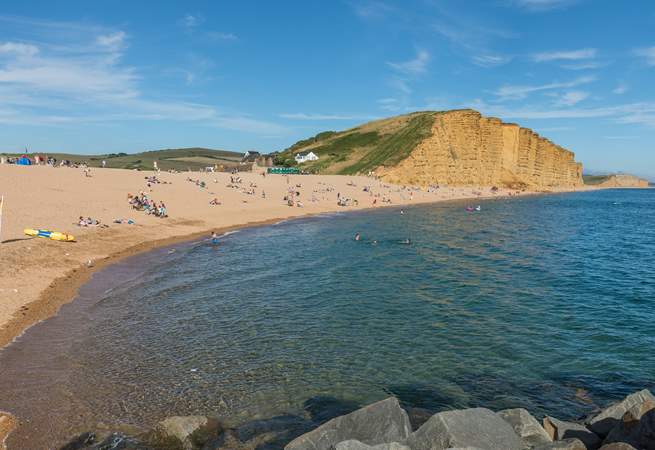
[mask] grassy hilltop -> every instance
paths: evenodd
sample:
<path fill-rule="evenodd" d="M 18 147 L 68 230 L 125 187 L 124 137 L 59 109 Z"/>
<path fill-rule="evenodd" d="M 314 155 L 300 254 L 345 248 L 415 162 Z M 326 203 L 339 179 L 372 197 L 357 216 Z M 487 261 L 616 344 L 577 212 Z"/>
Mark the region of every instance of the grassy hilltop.
<path fill-rule="evenodd" d="M 429 136 L 434 122 L 434 112 L 416 112 L 409 114 L 375 121 L 341 132 L 327 131 L 297 142 L 277 155 L 276 160 L 277 164 L 295 165 L 294 157 L 296 153 L 312 151 L 320 157 L 318 161 L 303 163 L 302 168 L 310 172 L 318 172 L 326 174 L 349 174 L 366 173 L 382 165 L 391 166 L 395 165 L 407 157 L 417 144 Z"/>
<path fill-rule="evenodd" d="M 36 152 L 32 153 L 56 158 L 58 160 L 66 159 L 75 162 L 85 162 L 92 167 L 100 167 L 103 160 L 105 160 L 109 168 L 152 170 L 154 161 L 158 162 L 158 167 L 163 170 L 185 170 L 189 168 L 193 170 L 217 164 L 222 164 L 228 166 L 236 165 L 242 159 L 242 154 L 237 152 L 199 148 L 181 148 L 150 151 L 131 154 L 122 153 L 95 155 L 82 155 L 58 153 Z M 4 156 L 20 156 L 20 154 L 12 153 L 0 153 Z"/>

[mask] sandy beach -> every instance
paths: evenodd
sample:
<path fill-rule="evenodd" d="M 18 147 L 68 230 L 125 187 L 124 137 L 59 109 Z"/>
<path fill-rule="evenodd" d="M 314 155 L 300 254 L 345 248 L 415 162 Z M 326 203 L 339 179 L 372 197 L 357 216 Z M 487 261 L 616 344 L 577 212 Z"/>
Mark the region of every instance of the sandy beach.
<path fill-rule="evenodd" d="M 263 170 L 240 174 L 187 172 L 179 173 L 161 173 L 111 169 L 93 169 L 88 177 L 82 169 L 0 165 L 0 191 L 5 197 L 1 234 L 0 265 L 4 269 L 0 275 L 0 346 L 4 346 L 31 325 L 55 314 L 61 305 L 73 299 L 78 288 L 97 270 L 124 257 L 178 241 L 208 236 L 213 230 L 222 233 L 235 228 L 273 223 L 280 220 L 319 213 L 462 199 L 510 196 L 510 191 L 470 187 L 448 188 L 444 187 L 428 192 L 413 188 L 385 184 L 372 178 L 351 176 L 262 175 Z M 134 209 L 128 202 L 128 194 L 136 195 L 142 192 L 158 202 L 166 203 L 169 218 L 159 218 Z M 69 243 L 25 236 L 24 228 L 48 229 L 73 234 L 77 242 Z M 80 216 L 93 218 L 108 226 L 79 227 L 77 223 Z M 114 219 L 132 219 L 134 224 L 114 223 Z M 348 198 L 348 206 L 338 206 L 338 198 Z M 291 195 L 296 200 L 290 207 L 284 197 Z M 148 183 L 146 179 L 155 175 L 159 183 Z M 220 205 L 209 204 L 216 198 Z M 5 419 L 5 429 L 10 422 Z"/>
<path fill-rule="evenodd" d="M 509 191 L 501 189 L 494 193 L 488 188 L 441 188 L 431 192 L 386 184 L 367 177 L 343 176 L 262 175 L 263 170 L 233 175 L 241 179 L 241 183 L 231 183 L 231 175 L 227 173 L 157 173 L 115 169 L 93 170 L 88 178 L 81 169 L 0 165 L 0 192 L 5 196 L 0 253 L 0 264 L 4 269 L 0 275 L 0 346 L 4 346 L 31 324 L 55 314 L 61 304 L 72 299 L 76 290 L 94 271 L 119 258 L 177 241 L 208 235 L 213 230 L 223 232 L 243 226 L 266 224 L 285 219 L 319 213 L 470 198 L 502 197 L 508 195 Z M 134 195 L 144 191 L 153 200 L 166 202 L 169 218 L 158 218 L 133 209 L 126 199 L 129 192 Z M 73 234 L 76 238 L 75 244 L 25 236 L 23 232 L 25 228 L 49 229 Z M 96 219 L 109 227 L 78 227 L 77 222 L 80 216 Z M 290 207 L 284 199 L 290 190 L 298 193 L 302 207 Z M 337 206 L 337 196 L 352 199 L 348 206 Z M 113 219 L 133 219 L 134 224 L 114 224 Z M 155 175 L 161 182 L 148 185 L 146 178 Z M 216 197 L 221 205 L 209 204 Z M 205 182 L 204 188 L 194 181 Z"/>

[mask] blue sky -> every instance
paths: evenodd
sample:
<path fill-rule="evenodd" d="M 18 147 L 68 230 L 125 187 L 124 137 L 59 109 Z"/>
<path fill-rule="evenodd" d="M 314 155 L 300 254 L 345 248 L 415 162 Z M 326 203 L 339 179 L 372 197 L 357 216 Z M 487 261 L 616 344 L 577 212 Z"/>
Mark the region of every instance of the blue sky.
<path fill-rule="evenodd" d="M 96 153 L 193 146 L 242 150 L 274 151 L 325 129 L 344 129 L 372 119 L 419 110 L 440 110 L 469 107 L 530 128 L 572 150 L 590 171 L 626 171 L 655 178 L 655 2 L 648 0 L 421 0 L 417 1 L 363 0 L 129 2 L 125 1 L 35 1 L 5 2 L 0 12 L 0 149 Z"/>

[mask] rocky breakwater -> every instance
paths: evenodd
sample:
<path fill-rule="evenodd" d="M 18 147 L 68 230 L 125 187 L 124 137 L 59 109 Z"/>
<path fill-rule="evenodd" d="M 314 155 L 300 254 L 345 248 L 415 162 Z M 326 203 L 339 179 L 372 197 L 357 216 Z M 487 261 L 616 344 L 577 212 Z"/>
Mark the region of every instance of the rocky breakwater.
<path fill-rule="evenodd" d="M 201 416 L 170 417 L 160 423 L 153 429 L 133 438 L 116 432 L 98 438 L 94 433 L 83 433 L 60 450 L 106 449 L 177 450 L 252 450 L 256 449 L 317 450 L 524 450 L 655 450 L 655 397 L 646 389 L 630 395 L 580 422 L 570 422 L 547 416 L 540 422 L 524 409 L 511 409 L 495 412 L 485 408 L 475 408 L 440 412 L 432 415 L 416 410 L 407 411 L 392 397 L 327 421 L 311 430 L 295 416 L 282 416 L 266 421 L 256 421 L 232 429 L 217 419 Z"/>
<path fill-rule="evenodd" d="M 485 117 L 475 110 L 456 110 L 435 114 L 431 135 L 416 146 L 409 156 L 393 167 L 381 168 L 375 172 L 388 182 L 423 186 L 444 185 L 504 186 L 540 190 L 564 189 L 583 186 L 582 165 L 576 162 L 574 153 L 555 144 L 529 129 L 513 124 L 503 123 L 500 119 Z"/>

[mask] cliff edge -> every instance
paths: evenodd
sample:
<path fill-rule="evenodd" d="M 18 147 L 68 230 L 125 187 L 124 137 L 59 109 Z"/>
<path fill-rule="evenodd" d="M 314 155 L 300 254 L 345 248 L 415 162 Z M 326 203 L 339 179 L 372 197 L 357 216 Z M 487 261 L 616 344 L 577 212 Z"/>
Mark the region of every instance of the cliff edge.
<path fill-rule="evenodd" d="M 311 150 L 319 159 L 303 163 L 299 166 L 308 172 L 342 174 L 374 174 L 391 183 L 416 185 L 420 186 L 441 185 L 502 186 L 543 190 L 583 186 L 582 165 L 575 161 L 574 153 L 555 144 L 531 130 L 515 124 L 503 123 L 500 119 L 482 116 L 479 112 L 469 109 L 441 112 L 419 112 L 376 121 L 342 132 L 324 132 L 295 144 L 277 155 L 276 163 L 294 164 L 294 156 Z"/>

